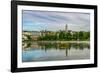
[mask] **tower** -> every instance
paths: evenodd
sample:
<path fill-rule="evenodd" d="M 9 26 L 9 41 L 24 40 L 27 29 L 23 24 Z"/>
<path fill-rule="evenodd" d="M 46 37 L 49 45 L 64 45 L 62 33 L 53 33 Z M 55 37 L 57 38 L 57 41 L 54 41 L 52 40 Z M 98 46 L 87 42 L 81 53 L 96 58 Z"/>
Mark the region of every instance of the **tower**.
<path fill-rule="evenodd" d="M 66 23 L 65 30 L 67 33 L 68 31 L 68 27 Z"/>

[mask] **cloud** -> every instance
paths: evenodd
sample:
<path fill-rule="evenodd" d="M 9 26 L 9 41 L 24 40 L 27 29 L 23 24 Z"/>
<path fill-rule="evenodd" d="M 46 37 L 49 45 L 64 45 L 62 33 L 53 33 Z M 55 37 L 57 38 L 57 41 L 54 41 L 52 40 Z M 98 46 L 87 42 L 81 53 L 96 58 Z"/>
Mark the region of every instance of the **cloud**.
<path fill-rule="evenodd" d="M 84 13 L 70 12 L 59 12 L 45 11 L 36 11 L 32 10 L 32 11 L 27 10 L 23 10 L 22 14 L 23 16 L 23 28 L 26 27 L 26 28 L 29 27 L 30 27 L 29 29 L 25 29 L 23 30 L 27 30 L 31 29 L 29 30 L 35 30 L 35 29 L 40 30 L 39 31 L 44 29 L 49 30 L 56 31 L 61 29 L 62 30 L 64 29 L 66 24 L 68 25 L 69 29 L 76 31 L 89 31 L 90 29 L 90 14 L 88 13 Z M 41 26 L 41 30 L 40 28 Z M 35 28 L 33 29 L 31 28 Z M 27 23 L 27 26 L 26 25 Z M 39 26 L 36 26 L 37 25 Z"/>

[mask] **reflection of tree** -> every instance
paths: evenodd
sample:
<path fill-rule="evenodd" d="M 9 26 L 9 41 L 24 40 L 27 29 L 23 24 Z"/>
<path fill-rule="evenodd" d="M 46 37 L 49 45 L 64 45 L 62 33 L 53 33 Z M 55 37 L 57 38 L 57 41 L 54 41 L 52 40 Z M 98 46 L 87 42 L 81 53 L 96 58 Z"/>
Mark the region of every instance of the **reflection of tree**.
<path fill-rule="evenodd" d="M 84 48 L 88 48 L 89 50 L 90 46 L 90 45 L 86 43 L 61 43 L 63 42 L 59 43 L 49 43 L 39 42 L 36 44 L 29 43 L 28 42 L 24 43 L 27 44 L 26 47 L 23 48 L 26 48 L 30 47 L 34 49 L 36 48 L 36 45 L 37 45 L 38 50 L 39 49 L 41 49 L 45 50 L 45 52 L 51 49 L 60 50 L 65 50 L 66 57 L 68 54 L 68 50 L 73 49 L 78 49 L 83 50 Z M 32 46 L 30 45 L 34 45 Z M 23 49 L 25 50 L 27 49 Z M 34 46 L 35 45 L 35 48 Z"/>
<path fill-rule="evenodd" d="M 83 50 L 85 48 L 89 48 L 87 49 L 91 48 L 89 46 L 89 44 L 85 43 L 79 43 L 75 44 L 77 43 L 72 43 L 71 46 L 73 48 Z"/>
<path fill-rule="evenodd" d="M 27 50 L 27 48 L 31 47 L 32 43 L 30 42 L 24 42 L 22 46 L 23 48 L 23 50 Z"/>
<path fill-rule="evenodd" d="M 27 34 L 23 34 L 22 39 L 22 45 L 23 49 L 30 47 L 32 42 L 32 38 L 31 35 Z"/>
<path fill-rule="evenodd" d="M 42 49 L 45 49 L 43 48 L 48 49 L 66 49 L 70 48 L 70 45 L 67 43 L 39 43 L 38 45 L 42 46 Z"/>
<path fill-rule="evenodd" d="M 83 43 L 45 43 L 41 42 L 43 43 L 37 43 L 38 46 L 41 46 L 41 49 L 70 49 L 71 47 L 77 49 L 79 49 L 90 48 L 89 44 Z M 26 47 L 31 47 L 31 45 L 34 45 L 30 42 L 24 42 L 23 45 L 27 44 L 26 45 Z M 36 45 L 36 44 L 35 43 L 35 45 Z M 34 47 L 33 46 L 33 48 L 34 48 Z"/>

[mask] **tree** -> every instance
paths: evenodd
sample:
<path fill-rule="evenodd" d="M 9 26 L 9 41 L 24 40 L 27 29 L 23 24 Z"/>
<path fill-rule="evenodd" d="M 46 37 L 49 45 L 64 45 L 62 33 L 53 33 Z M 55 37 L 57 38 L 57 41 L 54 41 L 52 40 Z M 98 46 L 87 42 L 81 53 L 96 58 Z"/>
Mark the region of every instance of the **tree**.
<path fill-rule="evenodd" d="M 79 40 L 83 40 L 83 32 L 81 30 L 79 33 Z"/>

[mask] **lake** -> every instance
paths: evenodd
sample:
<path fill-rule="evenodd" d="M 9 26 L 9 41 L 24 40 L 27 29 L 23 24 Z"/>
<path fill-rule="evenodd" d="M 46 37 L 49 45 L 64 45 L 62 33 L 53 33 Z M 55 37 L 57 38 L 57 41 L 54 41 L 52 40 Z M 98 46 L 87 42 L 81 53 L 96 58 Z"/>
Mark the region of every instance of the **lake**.
<path fill-rule="evenodd" d="M 68 43 L 64 42 L 63 44 L 63 42 L 59 43 L 55 43 L 49 42 L 50 43 L 44 42 L 35 42 L 31 43 L 30 42 L 26 43 L 23 43 L 22 54 L 22 62 L 30 62 L 45 61 L 54 61 L 58 60 L 56 61 L 61 60 L 77 60 L 86 59 L 90 59 L 90 44 L 88 43 L 74 43 L 68 42 L 70 43 L 66 42 Z"/>

